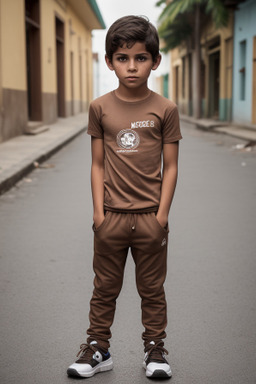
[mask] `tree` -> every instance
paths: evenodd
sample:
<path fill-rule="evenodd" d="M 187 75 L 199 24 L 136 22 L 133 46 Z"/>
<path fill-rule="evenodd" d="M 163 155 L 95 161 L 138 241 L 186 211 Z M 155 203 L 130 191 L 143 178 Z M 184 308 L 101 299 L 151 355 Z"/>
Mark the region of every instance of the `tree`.
<path fill-rule="evenodd" d="M 166 4 L 159 18 L 159 36 L 164 40 L 165 44 L 163 51 L 166 52 L 178 46 L 184 42 L 193 41 L 193 65 L 194 69 L 193 84 L 193 93 L 194 117 L 198 118 L 201 117 L 201 78 L 200 74 L 201 70 L 201 49 L 200 42 L 202 26 L 211 19 L 214 22 L 216 29 L 226 26 L 228 22 L 228 11 L 224 3 L 226 1 L 216 0 L 175 0 L 171 1 L 167 0 L 161 0 L 157 2 L 157 7 Z"/>

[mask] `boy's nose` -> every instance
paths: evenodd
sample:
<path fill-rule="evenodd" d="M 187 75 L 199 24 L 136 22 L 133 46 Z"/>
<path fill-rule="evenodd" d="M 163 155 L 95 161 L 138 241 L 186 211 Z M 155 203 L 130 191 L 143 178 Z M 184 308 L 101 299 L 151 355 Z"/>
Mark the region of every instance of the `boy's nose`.
<path fill-rule="evenodd" d="M 128 70 L 131 71 L 135 71 L 136 69 L 135 61 L 134 60 L 130 60 L 129 63 Z"/>

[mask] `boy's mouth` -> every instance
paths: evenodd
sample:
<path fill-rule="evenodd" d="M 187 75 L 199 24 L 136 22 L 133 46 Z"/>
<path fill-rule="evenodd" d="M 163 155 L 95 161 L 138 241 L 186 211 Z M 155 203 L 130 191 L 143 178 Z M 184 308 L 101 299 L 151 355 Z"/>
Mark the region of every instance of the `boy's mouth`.
<path fill-rule="evenodd" d="M 128 76 L 127 79 L 131 80 L 135 80 L 139 77 L 133 76 Z"/>

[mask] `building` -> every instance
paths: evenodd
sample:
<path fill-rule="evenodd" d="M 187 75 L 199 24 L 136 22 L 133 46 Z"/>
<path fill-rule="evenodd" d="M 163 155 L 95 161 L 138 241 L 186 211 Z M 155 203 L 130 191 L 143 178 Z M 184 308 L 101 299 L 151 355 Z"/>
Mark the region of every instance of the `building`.
<path fill-rule="evenodd" d="M 255 0 L 224 0 L 229 13 L 228 26 L 216 30 L 214 23 L 202 17 L 201 21 L 200 42 L 201 64 L 201 87 L 199 96 L 201 100 L 201 117 L 224 121 L 232 121 L 239 124 L 256 124 L 256 5 Z M 170 77 L 172 81 L 170 94 L 178 105 L 181 113 L 194 116 L 194 97 L 197 86 L 194 82 L 195 56 L 195 50 L 193 39 L 191 38 L 171 51 L 171 62 Z"/>
<path fill-rule="evenodd" d="M 217 30 L 212 22 L 205 23 L 201 31 L 201 100 L 201 116 L 222 120 L 231 120 L 232 92 L 232 69 L 233 47 L 233 16 L 231 13 L 227 27 Z M 173 80 L 172 89 L 173 100 L 177 103 L 181 112 L 188 115 L 193 115 L 193 87 L 196 87 L 193 83 L 194 57 L 194 49 L 192 41 L 187 44 L 183 44 L 171 51 L 172 63 L 172 76 Z"/>
<path fill-rule="evenodd" d="M 252 124 L 256 124 L 256 2 L 253 0 L 247 0 L 239 5 L 239 9 L 235 10 L 234 31 L 234 60 L 233 83 L 233 120 L 239 123 Z"/>
<path fill-rule="evenodd" d="M 95 0 L 0 0 L 0 142 L 27 132 L 37 126 L 50 124 L 56 121 L 58 117 L 66 117 L 86 111 L 93 94 L 92 72 L 93 68 L 91 36 L 92 29 L 104 29 L 105 25 Z"/>

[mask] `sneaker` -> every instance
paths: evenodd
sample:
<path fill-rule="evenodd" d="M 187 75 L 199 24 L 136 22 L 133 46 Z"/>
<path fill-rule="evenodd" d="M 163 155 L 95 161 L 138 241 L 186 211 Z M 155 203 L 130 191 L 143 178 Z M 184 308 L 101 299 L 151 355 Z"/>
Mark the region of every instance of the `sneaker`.
<path fill-rule="evenodd" d="M 168 354 L 167 350 L 158 344 L 161 344 L 159 343 L 155 344 L 155 342 L 151 341 L 145 349 L 146 353 L 145 354 L 143 365 L 146 371 L 146 376 L 150 378 L 170 378 L 172 375 L 171 369 L 169 364 L 165 358 L 165 355 Z"/>
<path fill-rule="evenodd" d="M 76 362 L 69 366 L 67 372 L 68 376 L 83 377 L 88 378 L 86 377 L 91 377 L 95 374 L 101 372 L 111 370 L 113 367 L 113 363 L 112 358 L 109 352 L 105 353 L 102 349 L 99 348 L 96 341 L 93 341 L 89 344 L 81 344 L 80 350 L 76 356 L 80 358 Z"/>

